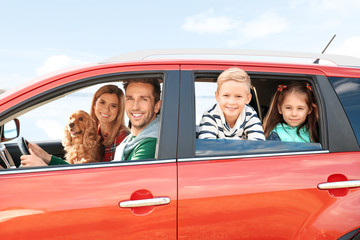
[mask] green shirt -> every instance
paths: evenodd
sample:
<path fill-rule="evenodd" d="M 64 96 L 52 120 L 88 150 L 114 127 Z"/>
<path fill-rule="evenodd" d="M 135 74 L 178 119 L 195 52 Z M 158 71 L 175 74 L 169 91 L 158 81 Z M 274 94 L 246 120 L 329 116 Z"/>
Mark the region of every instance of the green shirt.
<path fill-rule="evenodd" d="M 298 129 L 298 127 L 292 127 L 287 124 L 283 123 L 278 123 L 272 131 L 271 133 L 275 132 L 279 137 L 282 140 L 280 141 L 291 142 L 308 142 L 308 143 L 312 142 L 311 137 L 310 139 L 309 133 L 305 127 L 302 127 L 299 131 L 299 135 L 297 131 Z"/>
<path fill-rule="evenodd" d="M 135 160 L 148 159 L 152 159 L 155 157 L 155 153 L 156 149 L 157 138 L 147 138 L 143 140 L 129 153 L 129 155 L 124 158 L 127 160 Z M 133 136 L 134 139 L 137 136 Z"/>
<path fill-rule="evenodd" d="M 143 140 L 129 153 L 129 155 L 124 159 L 129 160 L 154 159 L 155 155 L 157 139 L 157 138 L 147 138 Z M 50 160 L 49 165 L 54 165 L 69 164 L 69 163 L 62 159 L 58 157 L 56 157 L 52 155 Z M 132 137 L 135 138 L 135 137 L 136 136 Z"/>
<path fill-rule="evenodd" d="M 68 162 L 58 157 L 51 155 L 51 159 L 48 165 L 58 165 L 65 164 L 69 164 Z"/>

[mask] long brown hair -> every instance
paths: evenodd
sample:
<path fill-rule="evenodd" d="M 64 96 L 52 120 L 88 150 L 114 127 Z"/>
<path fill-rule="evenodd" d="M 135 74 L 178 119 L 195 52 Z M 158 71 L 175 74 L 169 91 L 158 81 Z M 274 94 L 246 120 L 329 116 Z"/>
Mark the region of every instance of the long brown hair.
<path fill-rule="evenodd" d="M 95 114 L 94 108 L 96 103 L 96 102 L 100 96 L 106 93 L 112 94 L 116 94 L 118 98 L 119 102 L 119 106 L 117 118 L 111 123 L 110 128 L 109 135 L 104 141 L 102 144 L 105 146 L 107 146 L 113 143 L 117 134 L 122 130 L 127 130 L 127 128 L 125 124 L 125 117 L 124 113 L 125 105 L 124 94 L 122 90 L 118 87 L 115 85 L 106 85 L 97 90 L 93 97 L 91 106 L 90 115 L 95 121 L 97 126 L 99 125 L 99 121 Z"/>
<path fill-rule="evenodd" d="M 265 137 L 267 138 L 271 132 L 275 127 L 279 123 L 285 123 L 283 117 L 278 110 L 278 106 L 282 105 L 285 98 L 288 94 L 296 92 L 297 93 L 305 94 L 306 100 L 307 105 L 311 112 L 307 117 L 304 123 L 299 126 L 297 130 L 297 134 L 300 135 L 300 129 L 304 127 L 308 130 L 310 137 L 313 142 L 319 142 L 318 125 L 317 108 L 314 108 L 315 102 L 315 98 L 312 89 L 310 85 L 306 83 L 291 83 L 288 85 L 279 85 L 277 91 L 273 97 L 270 106 L 269 110 L 265 118 L 263 124 Z"/>

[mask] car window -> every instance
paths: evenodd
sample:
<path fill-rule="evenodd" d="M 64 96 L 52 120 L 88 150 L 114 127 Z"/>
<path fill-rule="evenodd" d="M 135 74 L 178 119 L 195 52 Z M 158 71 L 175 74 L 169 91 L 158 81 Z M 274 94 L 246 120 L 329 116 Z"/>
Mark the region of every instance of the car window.
<path fill-rule="evenodd" d="M 350 78 L 328 77 L 338 95 L 341 102 L 345 110 L 349 120 L 352 126 L 357 139 L 358 143 L 360 143 L 360 120 L 359 122 L 360 114 L 360 78 Z"/>
<path fill-rule="evenodd" d="M 90 113 L 90 107 L 92 98 L 97 89 L 106 84 L 98 84 L 93 86 L 82 89 L 45 104 L 26 113 L 18 117 L 21 123 L 20 134 L 30 141 L 61 140 L 64 136 L 64 128 L 68 121 L 70 114 L 80 109 Z M 120 87 L 123 85 L 118 83 L 117 85 Z"/>
<path fill-rule="evenodd" d="M 112 84 L 117 86 L 125 92 L 123 84 L 132 78 L 129 75 L 124 76 L 120 75 L 120 77 L 108 82 L 90 85 L 80 88 L 76 82 L 72 87 L 66 86 L 59 91 L 66 91 L 71 92 L 56 96 L 50 99 L 43 100 L 41 104 L 31 105 L 30 100 L 27 104 L 29 110 L 16 117 L 20 123 L 20 137 L 14 139 L 6 143 L 10 153 L 17 167 L 20 165 L 20 157 L 22 154 L 16 144 L 23 136 L 28 142 L 38 144 L 42 149 L 60 160 L 50 165 L 65 166 L 61 159 L 65 159 L 65 151 L 62 139 L 66 139 L 65 128 L 68 124 L 68 121 L 71 114 L 78 110 L 82 110 L 89 113 L 94 93 L 104 85 Z M 154 148 L 155 156 L 150 158 L 143 159 L 142 157 L 153 155 L 146 155 L 139 152 L 135 152 L 131 151 L 128 156 L 137 161 L 157 159 L 158 153 L 158 142 L 160 138 L 157 131 L 150 136 L 158 136 L 156 140 L 148 141 L 143 144 L 152 149 Z M 95 161 L 98 163 L 102 158 L 106 157 L 106 162 L 111 161 L 116 156 L 112 156 L 117 145 L 126 137 L 126 132 L 115 138 L 116 146 L 108 145 L 111 149 L 106 150 L 100 143 L 100 149 Z M 159 73 L 156 76 L 160 83 L 160 89 L 162 89 L 164 81 Z M 129 127 L 129 121 L 124 108 L 125 125 Z M 135 75 L 133 78 L 147 78 L 147 75 Z M 162 105 L 161 104 L 158 120 L 161 118 Z M 151 74 L 150 78 L 154 78 L 155 74 Z M 44 94 L 45 98 L 51 94 Z M 159 98 L 162 99 L 162 93 Z"/>
<path fill-rule="evenodd" d="M 217 87 L 216 83 L 217 75 L 209 76 L 203 77 L 201 76 L 195 79 L 195 88 L 196 120 L 196 151 L 195 155 L 198 157 L 211 156 L 223 156 L 230 155 L 251 154 L 283 152 L 320 150 L 322 148 L 321 143 L 302 143 L 271 141 L 259 141 L 227 139 L 198 139 L 200 121 L 204 112 L 210 109 L 216 104 L 215 93 Z M 257 113 L 258 117 L 262 123 L 267 113 L 272 98 L 276 91 L 279 84 L 287 83 L 296 81 L 296 78 L 289 77 L 285 78 L 267 77 L 254 75 L 251 76 L 252 82 L 252 88 L 251 90 L 252 98 L 249 104 Z M 305 81 L 302 82 L 306 85 Z"/>
<path fill-rule="evenodd" d="M 195 91 L 196 97 L 196 123 L 198 128 L 202 116 L 205 110 L 206 110 L 216 103 L 215 94 L 216 88 L 216 84 L 207 82 L 195 82 L 195 87 L 196 93 Z"/>

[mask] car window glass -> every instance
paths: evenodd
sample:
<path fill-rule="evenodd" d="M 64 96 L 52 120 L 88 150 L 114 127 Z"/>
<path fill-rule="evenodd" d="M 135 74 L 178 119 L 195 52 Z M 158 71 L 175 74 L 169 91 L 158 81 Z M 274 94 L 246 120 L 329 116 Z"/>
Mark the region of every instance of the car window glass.
<path fill-rule="evenodd" d="M 199 124 L 202 116 L 205 110 L 206 110 L 216 103 L 215 95 L 216 87 L 216 83 L 202 82 L 196 82 L 195 85 L 196 106 L 196 121 L 197 127 Z"/>
<path fill-rule="evenodd" d="M 360 120 L 359 122 L 360 114 L 360 104 L 354 104 L 360 102 L 360 78 L 345 78 L 329 77 L 329 81 L 330 80 L 345 110 L 351 124 L 354 130 L 358 143 L 360 143 Z"/>
<path fill-rule="evenodd" d="M 64 129 L 70 115 L 75 111 L 80 109 L 90 113 L 90 107 L 92 98 L 97 89 L 105 84 L 99 84 L 91 87 L 85 88 L 67 95 L 61 98 L 45 104 L 22 115 L 18 117 L 21 123 L 20 134 L 30 141 L 61 140 L 64 135 Z M 122 83 L 117 85 L 121 87 Z"/>

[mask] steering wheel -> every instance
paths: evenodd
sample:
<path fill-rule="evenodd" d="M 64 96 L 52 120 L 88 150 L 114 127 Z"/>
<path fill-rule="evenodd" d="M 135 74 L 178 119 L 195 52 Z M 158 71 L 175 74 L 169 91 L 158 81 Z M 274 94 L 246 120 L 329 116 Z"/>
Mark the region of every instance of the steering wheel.
<path fill-rule="evenodd" d="M 28 146 L 28 141 L 23 138 L 24 137 L 19 137 L 17 143 L 20 150 L 23 156 L 24 155 L 28 155 L 30 154 Z"/>
<path fill-rule="evenodd" d="M 2 143 L 0 141 L 0 169 L 9 169 L 15 167 L 17 167 L 16 166 L 11 156 L 6 148 L 6 146 Z"/>

